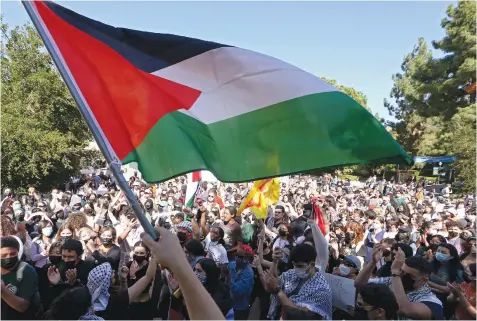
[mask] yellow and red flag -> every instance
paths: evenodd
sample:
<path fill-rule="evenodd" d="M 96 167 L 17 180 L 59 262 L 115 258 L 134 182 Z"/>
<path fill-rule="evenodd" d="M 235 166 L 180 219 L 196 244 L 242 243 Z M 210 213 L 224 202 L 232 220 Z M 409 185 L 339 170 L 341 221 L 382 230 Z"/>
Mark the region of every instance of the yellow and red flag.
<path fill-rule="evenodd" d="M 278 202 L 280 194 L 280 182 L 279 178 L 270 178 L 256 181 L 245 199 L 242 203 L 238 211 L 239 216 L 246 208 L 250 208 L 250 209 L 254 214 L 257 219 L 266 218 L 267 216 L 267 207 L 272 204 Z"/>

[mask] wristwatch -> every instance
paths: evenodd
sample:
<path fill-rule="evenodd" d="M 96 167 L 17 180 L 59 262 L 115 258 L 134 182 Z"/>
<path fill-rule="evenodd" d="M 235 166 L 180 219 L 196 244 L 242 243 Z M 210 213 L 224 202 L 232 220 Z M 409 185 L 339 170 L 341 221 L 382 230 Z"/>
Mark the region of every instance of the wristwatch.
<path fill-rule="evenodd" d="M 279 286 L 277 286 L 273 292 L 273 294 L 277 294 L 281 291 L 281 287 Z"/>
<path fill-rule="evenodd" d="M 398 274 L 392 274 L 392 277 L 400 277 L 400 275 Z"/>

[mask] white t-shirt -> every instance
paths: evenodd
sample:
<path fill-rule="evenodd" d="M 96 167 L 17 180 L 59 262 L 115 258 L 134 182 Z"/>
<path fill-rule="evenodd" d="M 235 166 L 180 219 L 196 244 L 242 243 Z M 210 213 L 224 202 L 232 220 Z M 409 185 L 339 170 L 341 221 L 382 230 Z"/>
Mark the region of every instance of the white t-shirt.
<path fill-rule="evenodd" d="M 229 260 L 228 262 L 227 252 L 223 245 L 215 242 L 212 242 L 210 238 L 210 234 L 208 234 L 204 241 L 205 241 L 205 246 L 204 248 L 207 254 L 207 257 L 212 259 L 219 265 L 223 265 L 228 264 Z"/>

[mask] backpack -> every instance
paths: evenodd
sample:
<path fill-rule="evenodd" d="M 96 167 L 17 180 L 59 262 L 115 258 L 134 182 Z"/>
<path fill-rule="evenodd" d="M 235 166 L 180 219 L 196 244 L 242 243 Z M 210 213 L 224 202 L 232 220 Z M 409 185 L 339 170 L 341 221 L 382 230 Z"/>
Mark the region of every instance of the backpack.
<path fill-rule="evenodd" d="M 37 291 L 36 291 L 30 303 L 31 307 L 30 308 L 34 316 L 40 318 L 43 314 L 43 307 L 40 298 L 39 292 Z M 23 279 L 23 274 L 25 269 L 29 264 L 25 262 L 21 261 L 20 260 L 18 268 L 16 272 L 16 276 L 18 284 L 22 284 L 21 283 Z"/>

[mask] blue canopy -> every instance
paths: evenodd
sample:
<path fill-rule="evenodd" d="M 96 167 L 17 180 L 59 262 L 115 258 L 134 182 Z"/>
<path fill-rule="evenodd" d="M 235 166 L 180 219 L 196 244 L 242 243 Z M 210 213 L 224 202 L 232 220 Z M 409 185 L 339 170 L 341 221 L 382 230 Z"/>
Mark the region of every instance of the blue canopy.
<path fill-rule="evenodd" d="M 440 163 L 438 162 L 447 163 L 453 162 L 457 159 L 456 158 L 455 156 L 439 156 L 435 157 L 429 156 L 414 156 L 413 159 L 415 163 Z"/>

